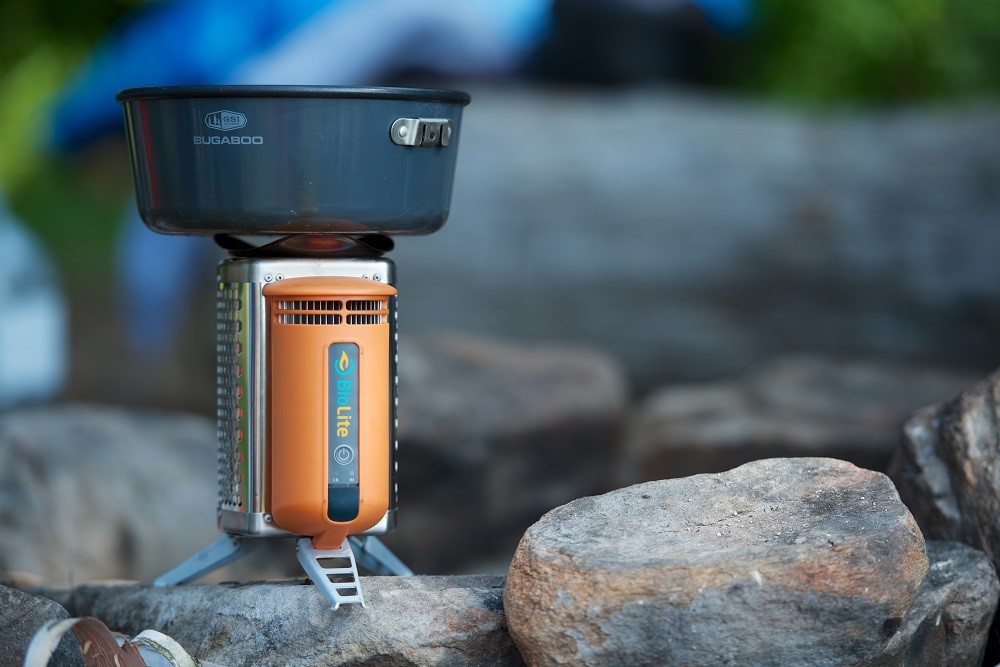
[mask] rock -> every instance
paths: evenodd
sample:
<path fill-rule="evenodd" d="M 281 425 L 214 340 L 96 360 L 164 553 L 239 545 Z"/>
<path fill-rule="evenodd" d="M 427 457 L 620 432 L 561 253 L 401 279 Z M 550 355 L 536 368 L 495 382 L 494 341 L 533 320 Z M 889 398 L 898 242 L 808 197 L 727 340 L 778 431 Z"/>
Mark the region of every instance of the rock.
<path fill-rule="evenodd" d="M 68 612 L 57 603 L 49 599 L 33 595 L 0 585 L 0 667 L 20 667 L 23 663 L 29 645 L 37 630 L 49 620 L 70 618 Z M 70 636 L 61 641 L 51 660 L 51 665 L 68 666 L 84 665 L 77 642 Z"/>
<path fill-rule="evenodd" d="M 202 417 L 179 414 L 131 411 L 88 405 L 70 405 L 26 410 L 0 416 L 0 539 L 0 568 L 41 576 L 48 584 L 61 585 L 111 578 L 151 580 L 219 536 L 215 524 L 216 495 L 216 437 L 214 424 Z"/>
<path fill-rule="evenodd" d="M 905 424 L 903 441 L 893 457 L 890 474 L 900 491 L 900 496 L 909 507 L 927 538 L 961 540 L 985 551 L 996 566 L 1000 566 L 1000 527 L 995 519 L 1000 513 L 1000 481 L 994 473 L 1000 464 L 1000 370 L 952 400 L 920 410 Z"/>
<path fill-rule="evenodd" d="M 773 361 L 736 378 L 706 383 L 666 386 L 649 397 L 637 410 L 625 445 L 632 479 L 648 480 L 727 470 L 755 459 L 786 456 L 824 456 L 847 460 L 867 469 L 884 470 L 898 441 L 899 428 L 913 409 L 957 392 L 970 381 L 965 374 L 861 361 L 844 361 L 798 356 Z"/>
<path fill-rule="evenodd" d="M 113 629 L 132 635 L 150 627 L 171 636 L 196 658 L 234 667 L 269 665 L 337 666 L 366 664 L 413 667 L 424 665 L 521 665 L 520 657 L 506 630 L 501 597 L 503 578 L 486 576 L 453 577 L 361 578 L 367 609 L 347 605 L 334 613 L 314 586 L 290 582 L 241 585 L 200 585 L 164 588 L 145 586 L 82 586 L 70 592 L 68 606 L 75 615 L 94 615 Z"/>
<path fill-rule="evenodd" d="M 443 335 L 435 337 L 403 339 L 400 344 L 399 391 L 399 470 L 400 504 L 399 529 L 385 541 L 419 572 L 447 572 L 499 554 L 509 557 L 525 528 L 547 510 L 573 498 L 614 488 L 627 393 L 622 372 L 608 357 L 590 349 L 557 344 L 510 344 L 465 336 Z"/>
<path fill-rule="evenodd" d="M 996 474 L 1000 461 L 1000 371 L 996 371 L 952 400 L 919 410 L 905 425 L 902 443 L 895 453 L 888 472 L 927 538 L 962 541 L 986 552 L 995 567 L 1000 567 L 1000 527 L 996 519 L 1000 510 L 1000 481 Z M 1000 662 L 1000 623 L 992 629 L 986 659 L 992 664 Z"/>
<path fill-rule="evenodd" d="M 942 443 L 940 431 L 946 408 L 942 403 L 917 410 L 904 426 L 902 443 L 894 453 L 888 472 L 899 490 L 901 497 L 910 509 L 927 538 L 966 541 L 981 548 L 985 548 L 972 526 L 964 526 L 956 492 L 953 488 L 951 467 L 957 452 L 948 452 L 949 445 Z"/>
<path fill-rule="evenodd" d="M 896 664 L 908 667 L 938 667 L 942 665 L 982 665 L 987 636 L 996 610 L 1000 586 L 996 572 L 985 554 L 964 544 L 931 540 L 926 543 L 930 566 L 919 595 L 907 613 L 899 630 L 890 640 L 882 664 Z"/>
<path fill-rule="evenodd" d="M 886 476 L 831 459 L 803 458 L 760 460 L 724 473 L 645 483 L 598 496 L 580 499 L 551 511 L 525 533 L 511 564 L 504 596 L 510 632 L 527 663 L 534 665 L 573 664 L 577 665 L 874 664 L 883 658 L 919 593 L 928 565 L 923 537 Z"/>

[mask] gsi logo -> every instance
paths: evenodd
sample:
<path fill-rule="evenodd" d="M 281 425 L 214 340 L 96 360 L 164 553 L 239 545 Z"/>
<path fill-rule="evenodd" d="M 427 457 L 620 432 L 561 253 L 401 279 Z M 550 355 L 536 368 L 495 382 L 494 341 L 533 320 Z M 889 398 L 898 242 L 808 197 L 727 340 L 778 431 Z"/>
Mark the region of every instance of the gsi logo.
<path fill-rule="evenodd" d="M 206 114 L 205 121 L 206 125 L 210 128 L 223 131 L 229 131 L 242 128 L 247 125 L 247 119 L 245 115 L 241 113 L 227 110 L 220 110 Z"/>

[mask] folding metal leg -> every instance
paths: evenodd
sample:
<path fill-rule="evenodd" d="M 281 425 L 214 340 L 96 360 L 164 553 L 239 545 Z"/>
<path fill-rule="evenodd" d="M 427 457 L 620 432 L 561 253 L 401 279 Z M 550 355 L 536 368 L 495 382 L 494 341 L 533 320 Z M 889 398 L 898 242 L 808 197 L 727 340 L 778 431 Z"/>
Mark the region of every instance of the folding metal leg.
<path fill-rule="evenodd" d="M 297 540 L 297 558 L 305 571 L 335 611 L 343 604 L 360 604 L 365 606 L 353 551 L 346 539 L 338 549 L 320 550 L 314 547 L 311 538 L 305 537 Z M 334 560 L 337 564 L 325 564 L 320 561 Z"/>
<path fill-rule="evenodd" d="M 225 534 L 153 581 L 155 586 L 163 586 L 176 585 L 188 583 L 241 558 L 252 552 L 260 543 L 255 539 L 247 541 L 238 536 Z"/>
<path fill-rule="evenodd" d="M 413 572 L 379 540 L 371 535 L 366 537 L 350 537 L 349 539 L 358 563 L 367 570 L 376 575 L 412 576 Z"/>

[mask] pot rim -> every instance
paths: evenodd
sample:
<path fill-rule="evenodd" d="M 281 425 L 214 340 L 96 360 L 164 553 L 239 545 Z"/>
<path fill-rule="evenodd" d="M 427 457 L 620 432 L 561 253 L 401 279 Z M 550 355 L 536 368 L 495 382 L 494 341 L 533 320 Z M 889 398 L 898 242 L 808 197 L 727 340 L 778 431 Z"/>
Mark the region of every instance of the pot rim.
<path fill-rule="evenodd" d="M 128 88 L 119 92 L 115 98 L 121 103 L 161 99 L 244 98 L 281 98 L 292 99 L 307 98 L 397 100 L 424 102 L 440 102 L 467 106 L 471 99 L 468 93 L 456 90 L 370 86 L 316 86 L 294 85 L 191 85 L 187 86 L 163 86 Z"/>

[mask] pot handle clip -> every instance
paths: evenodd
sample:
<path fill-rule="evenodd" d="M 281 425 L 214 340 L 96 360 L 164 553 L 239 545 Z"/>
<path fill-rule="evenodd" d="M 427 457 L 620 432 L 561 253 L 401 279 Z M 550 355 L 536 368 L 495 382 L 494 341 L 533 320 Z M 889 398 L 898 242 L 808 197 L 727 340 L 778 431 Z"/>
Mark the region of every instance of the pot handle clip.
<path fill-rule="evenodd" d="M 454 130 L 454 122 L 449 119 L 427 118 L 399 118 L 392 125 L 390 131 L 390 137 L 395 144 L 405 146 L 436 147 L 445 147 L 450 144 Z"/>

